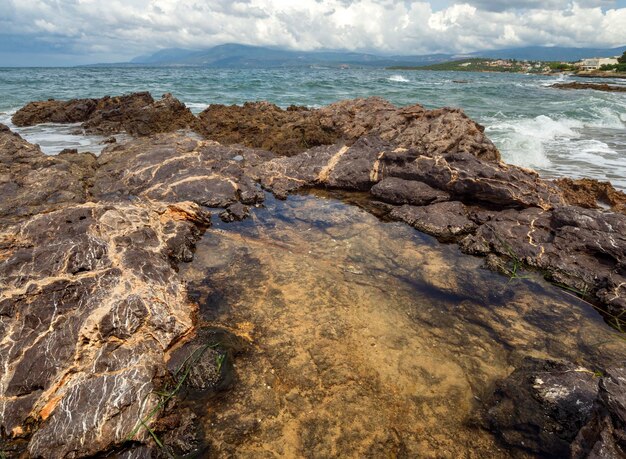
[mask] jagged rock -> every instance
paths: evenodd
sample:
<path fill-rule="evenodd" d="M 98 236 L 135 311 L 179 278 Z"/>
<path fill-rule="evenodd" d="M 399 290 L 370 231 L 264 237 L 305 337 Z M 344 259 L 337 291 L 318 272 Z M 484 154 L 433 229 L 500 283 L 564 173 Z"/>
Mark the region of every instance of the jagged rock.
<path fill-rule="evenodd" d="M 499 151 L 484 133 L 484 128 L 467 117 L 461 109 L 447 108 L 428 110 L 420 105 L 398 108 L 381 98 L 372 97 L 365 99 L 358 99 L 341 101 L 319 109 L 322 125 L 340 131 L 348 139 L 353 141 L 365 135 L 377 136 L 397 147 L 412 149 L 424 155 L 433 156 L 447 153 L 464 152 L 489 161 L 498 161 L 500 157 Z"/>
<path fill-rule="evenodd" d="M 376 136 L 397 147 L 413 148 L 423 154 L 436 155 L 451 152 L 465 152 L 487 160 L 499 160 L 500 156 L 498 150 L 484 134 L 484 128 L 471 120 L 459 109 L 426 110 L 419 105 L 403 108 L 398 108 L 383 99 L 374 97 L 366 99 L 359 99 L 342 101 L 317 110 L 311 110 L 300 107 L 293 107 L 283 110 L 267 102 L 247 103 L 241 106 L 212 105 L 199 115 L 199 132 L 209 139 L 228 144 L 238 143 L 251 147 L 267 149 L 282 155 L 291 156 L 316 146 L 333 144 L 343 138 L 348 145 L 365 136 Z"/>
<path fill-rule="evenodd" d="M 145 136 L 158 133 L 175 131 L 181 129 L 185 129 L 195 126 L 196 119 L 186 106 L 168 93 L 164 95 L 161 100 L 153 101 L 144 105 L 137 104 L 109 110 L 97 110 L 82 126 L 87 132 L 99 134 L 110 134 L 124 131 L 134 136 Z"/>
<path fill-rule="evenodd" d="M 588 424 L 581 429 L 571 447 L 571 457 L 577 459 L 583 458 L 600 459 L 622 459 L 626 457 L 626 368 L 615 368 L 606 371 L 599 384 L 599 393 L 594 407 L 593 414 Z"/>
<path fill-rule="evenodd" d="M 467 236 L 461 243 L 461 249 L 467 253 L 482 255 L 494 253 L 546 271 L 551 279 L 603 304 L 609 314 L 619 314 L 626 308 L 626 216 L 601 210 L 585 209 L 573 206 L 561 206 L 551 212 L 534 207 L 520 211 L 511 209 L 499 212 L 485 212 L 476 218 L 483 219 L 475 234 Z"/>
<path fill-rule="evenodd" d="M 501 207 L 536 207 L 548 209 L 565 202 L 556 186 L 539 178 L 537 172 L 496 162 L 482 160 L 468 153 L 449 153 L 442 156 L 422 156 L 410 150 L 406 152 L 400 151 L 387 155 L 383 159 L 383 175 L 424 182 L 434 188 L 448 192 L 455 198 L 475 202 L 482 202 L 486 205 L 493 205 Z"/>
<path fill-rule="evenodd" d="M 561 189 L 565 200 L 568 204 L 588 208 L 597 208 L 603 206 L 609 206 L 612 211 L 626 213 L 626 194 L 617 190 L 608 182 L 602 182 L 592 179 L 576 179 L 562 178 L 555 180 L 556 185 Z"/>
<path fill-rule="evenodd" d="M 296 156 L 279 158 L 259 164 L 254 173 L 264 187 L 270 190 L 279 197 L 285 197 L 288 193 L 303 187 L 322 186 L 352 190 L 368 190 L 383 177 L 379 172 L 380 164 L 380 159 L 391 146 L 377 138 L 363 137 L 350 146 L 341 144 L 313 148 Z"/>
<path fill-rule="evenodd" d="M 390 177 L 384 179 L 380 182 L 372 187 L 370 191 L 375 198 L 388 203 L 399 205 L 408 204 L 416 206 L 422 206 L 447 201 L 451 198 L 448 193 L 433 188 L 422 182 L 416 181 L 406 180 L 394 177 Z"/>
<path fill-rule="evenodd" d="M 226 222 L 230 222 L 239 221 L 243 220 L 249 216 L 249 211 L 248 207 L 238 202 L 228 206 L 224 212 L 220 213 L 220 217 L 222 221 Z"/>
<path fill-rule="evenodd" d="M 189 308 L 184 285 L 177 277 L 173 266 L 180 261 L 181 245 L 191 247 L 209 221 L 206 213 L 193 203 L 179 203 L 168 206 L 149 204 L 103 204 L 85 203 L 34 216 L 20 224 L 2 229 L 0 258 L 0 366 L 5 369 L 0 378 L 0 432 L 11 437 L 30 437 L 28 450 L 32 457 L 56 458 L 89 456 L 122 443 L 138 423 L 157 403 L 157 396 L 151 395 L 156 377 L 165 371 L 165 355 L 170 346 L 191 330 L 193 308 Z M 144 440 L 147 434 L 142 431 L 137 437 Z"/>
<path fill-rule="evenodd" d="M 327 128 L 321 125 L 317 113 L 304 107 L 291 106 L 286 110 L 281 109 L 275 105 L 268 102 L 246 103 L 242 106 L 233 105 L 229 106 L 213 104 L 198 115 L 199 123 L 198 131 L 208 139 L 214 140 L 224 144 L 241 144 L 249 147 L 265 149 L 281 155 L 289 156 L 319 145 L 333 144 L 338 140 L 341 134 L 335 130 Z"/>
<path fill-rule="evenodd" d="M 57 156 L 48 156 L 41 152 L 40 148 L 25 141 L 17 134 L 12 133 L 6 126 L 0 124 L 0 197 L 0 227 L 19 218 L 47 210 L 55 209 L 71 203 L 84 203 L 89 195 L 87 189 L 95 172 L 96 164 L 96 157 L 88 153 L 73 153 L 65 151 Z"/>
<path fill-rule="evenodd" d="M 426 206 L 419 207 L 408 205 L 404 205 L 391 211 L 390 217 L 394 219 L 403 221 L 421 231 L 443 240 L 451 240 L 455 238 L 469 233 L 476 229 L 476 224 L 467 217 L 467 212 L 464 205 L 457 201 L 452 201 L 433 204 Z"/>
<path fill-rule="evenodd" d="M 263 193 L 255 182 L 245 173 L 246 169 L 275 156 L 269 152 L 233 147 L 225 147 L 211 141 L 196 140 L 181 134 L 163 134 L 151 137 L 136 139 L 123 144 L 115 144 L 105 148 L 98 159 L 98 168 L 94 180 L 93 194 L 96 199 L 117 199 L 121 197 L 134 196 L 167 202 L 190 201 L 209 207 L 225 207 L 239 201 L 245 204 L 254 204 L 264 200 Z"/>
<path fill-rule="evenodd" d="M 100 111 L 121 113 L 137 107 L 143 107 L 155 102 L 147 91 L 128 95 L 113 97 L 106 96 L 100 99 L 75 99 L 67 101 L 50 100 L 30 103 L 18 110 L 12 117 L 12 122 L 17 126 L 30 126 L 43 123 L 73 123 L 84 122 Z"/>
<path fill-rule="evenodd" d="M 487 418 L 490 428 L 495 431 L 506 444 L 546 457 L 568 457 L 570 450 L 570 444 L 590 417 L 598 389 L 598 379 L 593 371 L 568 363 L 564 363 L 527 357 L 520 366 L 507 378 L 497 383 L 497 387 L 492 399 L 487 402 L 489 407 Z"/>
<path fill-rule="evenodd" d="M 57 101 L 31 102 L 16 112 L 12 119 L 13 123 L 18 126 L 29 126 L 46 122 L 61 123 L 70 123 L 83 122 L 82 127 L 86 132 L 103 135 L 125 132 L 135 136 L 144 136 L 162 132 L 167 132 L 195 127 L 196 119 L 187 107 L 170 94 L 164 94 L 161 100 L 155 101 L 147 91 L 123 96 L 111 97 L 107 96 L 100 99 L 76 99 L 68 101 Z"/>
<path fill-rule="evenodd" d="M 56 156 L 47 156 L 0 124 L 0 347 L 0 366 L 7 369 L 0 377 L 0 435 L 25 443 L 31 456 L 54 457 L 93 455 L 119 447 L 141 416 L 155 406 L 156 398 L 148 394 L 170 376 L 173 349 L 191 349 L 181 342 L 192 338 L 194 305 L 186 298 L 184 284 L 176 275 L 177 264 L 193 258 L 193 244 L 209 221 L 201 206 L 226 208 L 225 220 L 246 217 L 246 207 L 264 200 L 261 185 L 281 198 L 302 187 L 317 187 L 370 192 L 371 197 L 388 202 L 389 215 L 440 238 L 459 241 L 465 252 L 489 257 L 492 267 L 500 266 L 496 260 L 512 259 L 543 270 L 553 280 L 579 290 L 615 316 L 626 310 L 626 215 L 572 206 L 566 185 L 545 181 L 531 171 L 500 163 L 498 151 L 485 137 L 481 128 L 456 109 L 427 110 L 419 106 L 399 108 L 376 98 L 342 102 L 317 110 L 294 108 L 284 111 L 268 104 L 252 104 L 236 109 L 224 106 L 206 114 L 223 116 L 222 121 L 205 117 L 204 136 L 271 149 L 288 157 L 240 146 L 225 146 L 181 133 L 157 134 L 108 145 L 100 157 L 67 150 Z M 187 110 L 169 95 L 156 103 L 145 93 L 129 97 L 128 106 L 121 108 L 124 98 L 95 99 L 86 127 L 114 132 L 124 129 L 137 135 L 192 126 Z M 30 119 L 78 118 L 89 110 L 51 101 L 50 107 L 25 110 L 20 116 Z M 216 355 L 209 355 L 193 379 L 198 388 L 214 384 Z M 549 405 L 536 389 L 533 393 L 559 413 L 560 405 Z M 139 444 L 147 438 L 142 430 Z"/>

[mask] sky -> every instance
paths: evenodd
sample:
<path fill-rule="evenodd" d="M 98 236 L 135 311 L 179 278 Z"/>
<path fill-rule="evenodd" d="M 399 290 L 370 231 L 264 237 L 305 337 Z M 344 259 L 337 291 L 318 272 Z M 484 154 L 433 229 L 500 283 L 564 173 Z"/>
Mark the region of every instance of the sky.
<path fill-rule="evenodd" d="M 437 53 L 465 53 L 484 50 L 529 46 L 614 47 L 626 45 L 626 0 L 441 0 L 421 1 L 399 0 L 0 0 L 0 66 L 32 66 L 73 65 L 103 62 L 125 62 L 136 56 L 168 48 L 202 49 L 225 43 L 237 43 L 302 50 L 330 49 L 413 55 Z"/>

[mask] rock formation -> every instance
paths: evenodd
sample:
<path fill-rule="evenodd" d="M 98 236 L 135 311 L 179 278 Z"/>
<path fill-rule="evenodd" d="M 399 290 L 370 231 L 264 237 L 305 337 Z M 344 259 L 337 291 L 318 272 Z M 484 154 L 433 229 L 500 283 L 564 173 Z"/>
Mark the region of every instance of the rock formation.
<path fill-rule="evenodd" d="M 266 149 L 282 155 L 291 156 L 317 146 L 334 144 L 341 138 L 349 145 L 366 135 L 378 137 L 399 147 L 411 148 L 425 154 L 437 154 L 453 152 L 464 152 L 489 160 L 496 160 L 500 158 L 498 150 L 484 134 L 484 128 L 470 120 L 460 109 L 427 110 L 419 105 L 403 108 L 399 108 L 380 98 L 373 97 L 339 102 L 317 110 L 311 110 L 301 107 L 289 107 L 286 111 L 266 102 L 246 103 L 242 107 L 234 106 L 212 105 L 200 114 L 198 131 L 207 138 L 226 144 L 239 143 L 250 147 Z"/>
<path fill-rule="evenodd" d="M 607 92 L 626 92 L 626 86 L 618 85 L 611 85 L 602 83 L 587 83 L 572 82 L 568 83 L 556 83 L 551 86 L 555 88 L 568 90 L 569 89 L 589 89 Z"/>
<path fill-rule="evenodd" d="M 609 369 L 604 373 L 587 369 L 568 362 L 561 362 L 527 358 L 508 378 L 499 382 L 492 398 L 488 400 L 487 423 L 501 438 L 508 445 L 528 451 L 541 457 L 555 457 L 620 459 L 626 456 L 626 440 L 624 436 L 626 424 L 626 368 Z"/>
<path fill-rule="evenodd" d="M 488 265 L 509 273 L 524 265 L 539 269 L 550 279 L 577 291 L 605 311 L 610 322 L 626 311 L 626 215 L 598 207 L 605 202 L 621 212 L 625 195 L 597 182 L 545 181 L 532 171 L 502 163 L 498 152 L 479 126 L 457 109 L 427 110 L 418 105 L 401 109 L 377 98 L 341 102 L 316 110 L 295 107 L 285 110 L 263 102 L 238 107 L 211 106 L 196 119 L 180 102 L 168 95 L 155 102 L 147 92 L 121 97 L 31 103 L 14 115 L 17 126 L 43 122 L 82 122 L 84 130 L 106 134 L 126 131 L 137 138 L 108 145 L 99 157 L 68 151 L 51 157 L 0 125 L 0 342 L 0 436 L 16 454 L 25 450 L 34 458 L 86 457 L 125 446 L 130 434 L 139 445 L 149 437 L 139 422 L 160 427 L 167 436 L 186 425 L 183 419 L 149 417 L 159 400 L 154 391 L 172 378 L 169 362 L 195 336 L 194 308 L 176 271 L 179 262 L 192 260 L 194 243 L 210 223 L 209 208 L 221 207 L 220 218 L 227 222 L 246 218 L 250 207 L 264 202 L 263 187 L 281 198 L 304 188 L 329 188 L 367 192 L 387 216 L 447 241 L 457 241 L 464 252 L 487 257 Z M 609 434 L 619 443 L 623 429 L 617 376 L 603 383 L 607 393 L 577 443 L 581 451 L 597 450 Z M 220 371 L 210 367 L 216 354 L 212 350 L 203 367 L 212 385 Z M 556 440 L 552 451 L 559 451 L 577 435 L 574 430 Z M 189 127 L 198 132 L 165 133 Z"/>
<path fill-rule="evenodd" d="M 42 123 L 80 123 L 85 132 L 89 133 L 105 135 L 124 132 L 137 136 L 143 136 L 161 132 L 169 132 L 194 126 L 196 120 L 192 113 L 179 101 L 170 94 L 164 94 L 161 100 L 155 101 L 149 93 L 143 92 L 123 96 L 111 97 L 106 97 L 99 99 L 79 99 L 67 101 L 60 101 L 52 100 L 30 103 L 16 112 L 11 121 L 17 126 L 30 126 Z"/>

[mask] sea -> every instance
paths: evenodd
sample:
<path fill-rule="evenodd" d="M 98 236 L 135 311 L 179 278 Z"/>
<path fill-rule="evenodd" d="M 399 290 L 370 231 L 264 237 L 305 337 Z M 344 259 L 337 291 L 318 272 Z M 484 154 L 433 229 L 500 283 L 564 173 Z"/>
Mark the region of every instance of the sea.
<path fill-rule="evenodd" d="M 427 108 L 458 107 L 485 127 L 487 135 L 498 146 L 505 162 L 537 170 L 544 177 L 587 177 L 610 181 L 617 189 L 626 190 L 626 93 L 603 92 L 592 90 L 564 90 L 552 88 L 551 84 L 572 81 L 600 82 L 566 75 L 526 75 L 522 74 L 317 68 L 266 69 L 150 68 L 81 67 L 77 68 L 0 68 L 0 121 L 31 142 L 39 144 L 45 153 L 54 154 L 67 147 L 97 153 L 103 148 L 102 137 L 80 135 L 78 125 L 59 125 L 49 124 L 17 129 L 11 122 L 11 115 L 28 102 L 37 100 L 82 98 L 124 94 L 139 91 L 150 91 L 155 98 L 169 92 L 186 104 L 196 114 L 212 104 L 241 104 L 247 101 L 267 100 L 283 107 L 294 104 L 317 108 L 347 98 L 380 96 L 399 106 L 421 104 Z M 624 80 L 606 81 L 615 84 L 625 84 Z"/>

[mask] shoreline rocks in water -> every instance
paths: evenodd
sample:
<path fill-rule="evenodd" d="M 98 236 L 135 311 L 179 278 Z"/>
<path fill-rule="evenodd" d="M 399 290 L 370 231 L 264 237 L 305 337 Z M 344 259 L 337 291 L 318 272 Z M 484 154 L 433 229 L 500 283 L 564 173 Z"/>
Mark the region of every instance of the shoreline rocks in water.
<path fill-rule="evenodd" d="M 589 83 L 572 82 L 568 83 L 554 83 L 551 87 L 555 88 L 568 90 L 569 89 L 589 89 L 607 92 L 626 92 L 626 86 L 618 85 L 611 85 L 603 83 Z"/>
<path fill-rule="evenodd" d="M 508 262 L 537 268 L 553 281 L 576 290 L 615 317 L 626 312 L 626 219 L 623 193 L 593 181 L 544 181 L 535 172 L 502 163 L 498 151 L 479 126 L 458 109 L 427 110 L 418 105 L 399 109 L 379 98 L 344 101 L 316 110 L 293 108 L 285 110 L 266 103 L 208 109 L 197 118 L 169 94 L 156 103 L 147 92 L 124 97 L 31 103 L 15 114 L 15 123 L 81 122 L 87 131 L 113 133 L 125 130 L 137 138 L 107 146 L 99 157 L 69 151 L 51 157 L 0 125 L 0 342 L 0 366 L 6 369 L 0 377 L 0 437 L 36 458 L 84 457 L 125 447 L 130 433 L 138 444 L 148 443 L 149 433 L 135 426 L 159 404 L 154 392 L 168 379 L 168 358 L 196 333 L 195 305 L 187 298 L 185 285 L 176 273 L 178 263 L 192 260 L 194 244 L 210 222 L 208 208 L 221 207 L 224 222 L 247 218 L 249 206 L 260 205 L 264 199 L 262 187 L 280 198 L 303 188 L 330 188 L 368 192 L 373 201 L 384 201 L 388 216 L 445 240 L 457 242 L 464 252 L 488 257 L 490 264 L 506 271 Z M 593 423 L 576 443 L 588 451 L 609 434 L 618 437 L 623 427 L 614 416 L 615 396 L 606 396 L 609 411 L 598 408 Z M 204 140 L 194 133 L 168 132 L 195 128 Z M 613 212 L 598 207 L 611 204 Z"/>

